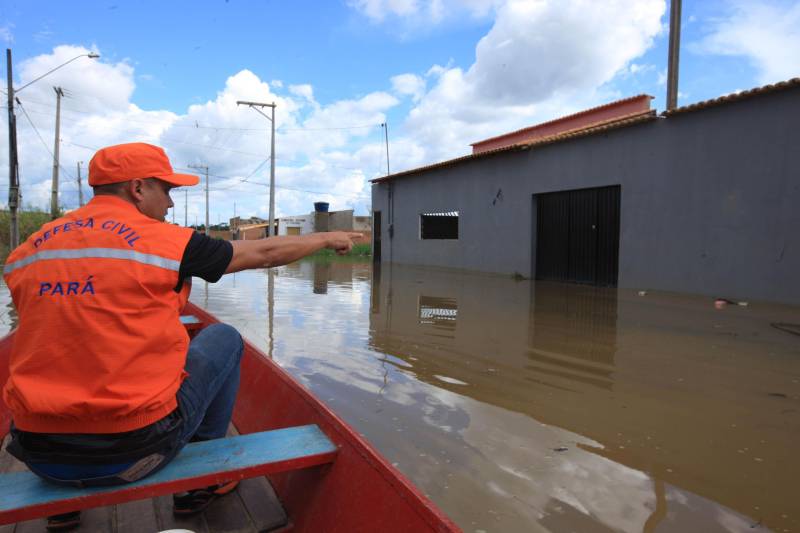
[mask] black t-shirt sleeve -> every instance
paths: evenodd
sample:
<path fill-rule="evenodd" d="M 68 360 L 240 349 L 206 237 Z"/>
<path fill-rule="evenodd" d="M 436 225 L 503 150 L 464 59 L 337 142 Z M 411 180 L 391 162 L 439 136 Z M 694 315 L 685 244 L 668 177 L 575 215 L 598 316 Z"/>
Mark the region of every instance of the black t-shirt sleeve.
<path fill-rule="evenodd" d="M 210 282 L 216 282 L 221 278 L 230 263 L 233 253 L 233 247 L 231 243 L 222 239 L 212 238 L 194 231 L 185 249 L 179 268 L 179 279 L 176 288 L 176 292 L 181 290 L 184 280 L 189 277 L 198 277 Z"/>

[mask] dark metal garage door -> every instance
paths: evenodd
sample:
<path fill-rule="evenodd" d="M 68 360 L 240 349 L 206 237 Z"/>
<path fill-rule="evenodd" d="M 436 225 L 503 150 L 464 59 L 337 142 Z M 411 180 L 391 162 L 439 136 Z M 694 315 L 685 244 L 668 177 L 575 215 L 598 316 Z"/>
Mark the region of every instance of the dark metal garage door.
<path fill-rule="evenodd" d="M 565 281 L 615 287 L 618 279 L 619 236 L 620 226 L 620 186 L 600 188 L 575 190 L 534 195 L 534 204 L 536 211 L 536 252 L 535 279 Z"/>

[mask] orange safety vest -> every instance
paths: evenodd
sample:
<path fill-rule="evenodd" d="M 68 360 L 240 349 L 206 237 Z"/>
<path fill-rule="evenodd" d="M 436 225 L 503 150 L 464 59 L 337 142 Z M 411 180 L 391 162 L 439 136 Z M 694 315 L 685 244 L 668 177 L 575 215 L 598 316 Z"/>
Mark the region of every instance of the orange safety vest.
<path fill-rule="evenodd" d="M 162 418 L 177 408 L 176 393 L 185 375 L 184 368 L 189 338 L 178 317 L 189 296 L 188 282 L 180 293 L 175 292 L 181 259 L 193 230 L 161 222 L 141 214 L 133 205 L 115 196 L 95 196 L 86 206 L 44 226 L 10 254 L 3 273 L 19 315 L 10 361 L 10 377 L 3 390 L 3 399 L 12 412 L 14 423 L 21 430 L 46 433 L 117 433 L 141 428 Z"/>

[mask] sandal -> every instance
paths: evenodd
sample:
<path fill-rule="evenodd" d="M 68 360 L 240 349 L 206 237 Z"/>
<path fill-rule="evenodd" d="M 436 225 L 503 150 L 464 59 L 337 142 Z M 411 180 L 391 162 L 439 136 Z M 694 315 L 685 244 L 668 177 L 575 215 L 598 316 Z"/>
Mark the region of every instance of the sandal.
<path fill-rule="evenodd" d="M 189 515 L 198 513 L 204 510 L 216 499 L 235 490 L 239 483 L 238 481 L 234 481 L 179 493 L 173 494 L 173 514 L 178 515 Z"/>
<path fill-rule="evenodd" d="M 46 529 L 49 531 L 65 531 L 79 526 L 81 522 L 81 511 L 76 511 L 67 513 L 55 515 L 47 517 Z"/>

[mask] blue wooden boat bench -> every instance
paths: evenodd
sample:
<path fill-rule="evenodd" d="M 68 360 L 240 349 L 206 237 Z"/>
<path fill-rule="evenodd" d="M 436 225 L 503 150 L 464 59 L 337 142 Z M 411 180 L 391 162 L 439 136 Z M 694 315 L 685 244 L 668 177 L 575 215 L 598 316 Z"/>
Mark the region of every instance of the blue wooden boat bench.
<path fill-rule="evenodd" d="M 0 474 L 0 525 L 56 514 L 165 495 L 233 480 L 237 480 L 331 463 L 337 455 L 337 448 L 316 425 L 306 425 L 243 435 L 210 441 L 191 443 L 184 448 L 178 456 L 159 472 L 133 483 L 111 487 L 74 488 L 48 484 L 29 471 Z"/>

